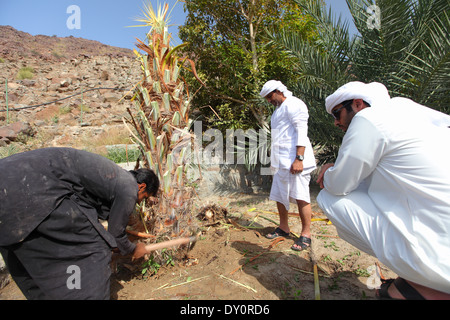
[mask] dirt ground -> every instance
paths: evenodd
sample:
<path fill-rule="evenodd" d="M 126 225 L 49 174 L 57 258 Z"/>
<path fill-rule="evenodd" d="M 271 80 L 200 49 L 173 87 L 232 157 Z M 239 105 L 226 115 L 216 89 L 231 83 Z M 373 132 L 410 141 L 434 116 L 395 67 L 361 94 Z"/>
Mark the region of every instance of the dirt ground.
<path fill-rule="evenodd" d="M 290 216 L 291 236 L 276 242 L 264 237 L 274 229 L 278 220 L 275 203 L 268 200 L 268 194 L 263 192 L 258 194 L 237 194 L 199 199 L 194 206 L 199 212 L 206 202 L 214 204 L 227 210 L 227 219 L 221 219 L 214 225 L 204 223 L 201 228 L 202 234 L 191 250 L 183 249 L 183 257 L 159 268 L 156 274 L 141 275 L 143 260 L 133 262 L 128 258 L 120 258 L 116 264 L 111 280 L 111 299 L 116 300 L 314 300 L 318 298 L 322 300 L 369 300 L 376 299 L 374 289 L 369 289 L 368 285 L 375 272 L 370 270 L 378 261 L 339 238 L 335 227 L 322 219 L 326 218 L 316 204 L 315 200 L 318 190 L 313 185 L 312 190 L 313 221 L 312 226 L 312 248 L 298 253 L 290 249 L 301 228 L 298 216 Z M 0 300 L 19 300 L 25 298 L 12 280 L 7 286 L 0 291 Z M 387 278 L 396 277 L 395 273 L 380 264 L 382 275 Z M 318 278 L 317 283 L 319 290 L 315 289 L 313 257 L 316 261 Z M 290 212 L 298 212 L 297 206 L 291 206 Z"/>

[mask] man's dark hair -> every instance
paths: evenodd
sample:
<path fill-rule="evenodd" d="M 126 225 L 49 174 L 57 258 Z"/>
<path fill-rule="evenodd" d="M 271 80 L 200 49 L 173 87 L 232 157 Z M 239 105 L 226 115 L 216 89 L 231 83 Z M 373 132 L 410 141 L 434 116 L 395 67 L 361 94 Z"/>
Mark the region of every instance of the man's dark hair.
<path fill-rule="evenodd" d="M 131 170 L 128 172 L 132 173 L 136 180 L 138 184 L 145 183 L 146 185 L 146 189 L 147 193 L 153 196 L 156 196 L 160 185 L 160 182 L 153 170 L 144 168 L 140 168 L 140 169 L 135 170 Z"/>
<path fill-rule="evenodd" d="M 341 104 L 345 107 L 348 112 L 351 112 L 352 111 L 352 107 L 351 105 L 353 101 L 353 99 L 349 100 L 347 100 L 342 102 Z M 363 99 L 363 104 L 367 105 L 365 106 L 367 107 L 371 107 L 371 105 L 365 101 Z"/>

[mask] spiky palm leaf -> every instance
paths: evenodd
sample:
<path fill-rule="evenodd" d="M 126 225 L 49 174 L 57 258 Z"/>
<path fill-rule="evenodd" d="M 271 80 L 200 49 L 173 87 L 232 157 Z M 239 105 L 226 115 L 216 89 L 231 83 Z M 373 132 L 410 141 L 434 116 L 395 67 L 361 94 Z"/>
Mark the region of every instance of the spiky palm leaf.
<path fill-rule="evenodd" d="M 450 6 L 448 0 L 346 0 L 359 34 L 351 38 L 347 24 L 333 17 L 331 10 L 327 12 L 319 0 L 304 1 L 294 0 L 316 19 L 320 40 L 313 44 L 301 42 L 296 34 L 285 30 L 279 33 L 270 35 L 272 42 L 298 60 L 295 66 L 298 72 L 298 79 L 289 85 L 298 96 L 304 98 L 310 109 L 310 135 L 314 144 L 328 150 L 321 158 L 330 160 L 336 154 L 342 135 L 332 124 L 332 119 L 324 110 L 324 98 L 346 82 L 357 80 L 367 82 L 378 81 L 385 84 L 393 96 L 404 96 L 449 114 L 449 98 L 448 94 L 450 69 L 449 52 L 449 18 Z M 380 28 L 368 28 L 368 21 L 373 18 L 373 13 L 366 8 L 376 4 L 380 10 L 381 21 Z"/>
<path fill-rule="evenodd" d="M 367 28 L 367 21 L 370 17 L 365 10 L 373 1 L 347 1 L 351 12 L 355 19 L 355 23 L 362 36 L 353 57 L 355 74 L 363 81 L 379 81 L 385 83 L 390 90 L 392 94 L 409 97 L 418 102 L 448 113 L 448 97 L 450 66 L 449 52 L 450 46 L 450 26 L 448 14 L 450 7 L 449 2 L 444 0 L 422 0 L 418 1 L 406 0 L 380 0 L 375 3 L 380 7 L 381 19 L 380 29 L 371 30 Z"/>

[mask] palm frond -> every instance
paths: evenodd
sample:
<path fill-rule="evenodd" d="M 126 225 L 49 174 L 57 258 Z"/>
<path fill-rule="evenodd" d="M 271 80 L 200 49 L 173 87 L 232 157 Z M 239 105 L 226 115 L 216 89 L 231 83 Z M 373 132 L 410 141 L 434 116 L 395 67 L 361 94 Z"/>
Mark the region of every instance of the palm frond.
<path fill-rule="evenodd" d="M 449 113 L 450 64 L 449 59 L 450 39 L 449 17 L 450 7 L 448 0 L 346 0 L 359 34 L 352 37 L 348 35 L 348 25 L 332 15 L 331 9 L 327 11 L 321 1 L 315 0 L 308 1 L 294 0 L 309 14 L 313 16 L 318 28 L 320 40 L 314 43 L 303 42 L 296 34 L 285 30 L 269 35 L 272 42 L 293 59 L 298 76 L 290 86 L 297 95 L 305 100 L 310 110 L 310 136 L 317 147 L 327 150 L 323 156 L 332 156 L 340 142 L 342 134 L 335 129 L 329 116 L 323 109 L 325 97 L 330 94 L 339 86 L 347 82 L 356 80 L 367 82 L 377 81 L 385 84 L 392 96 L 404 96 L 443 112 Z M 375 4 L 379 10 L 380 25 L 370 29 L 368 23 L 375 13 L 367 8 Z"/>
<path fill-rule="evenodd" d="M 138 17 L 134 20 L 143 23 L 139 25 L 128 26 L 131 27 L 150 27 L 149 35 L 154 29 L 159 33 L 165 28 L 170 26 L 169 23 L 170 21 L 169 6 L 167 3 L 161 6 L 158 0 L 158 9 L 159 10 L 155 11 L 151 2 L 146 3 L 143 3 L 143 7 L 141 10 L 143 17 Z"/>

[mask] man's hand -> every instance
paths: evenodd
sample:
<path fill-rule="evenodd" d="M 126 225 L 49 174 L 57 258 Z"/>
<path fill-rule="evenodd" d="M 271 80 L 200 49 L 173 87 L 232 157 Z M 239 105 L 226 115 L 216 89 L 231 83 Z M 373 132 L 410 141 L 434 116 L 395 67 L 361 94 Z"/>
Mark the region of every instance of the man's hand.
<path fill-rule="evenodd" d="M 145 249 L 145 243 L 139 242 L 138 242 L 132 256 L 132 260 L 134 260 L 138 259 L 142 257 L 149 252 Z"/>
<path fill-rule="evenodd" d="M 303 170 L 303 161 L 301 161 L 297 159 L 295 159 L 291 166 L 290 171 L 293 174 L 297 174 L 302 172 Z"/>
<path fill-rule="evenodd" d="M 319 184 L 320 188 L 324 188 L 323 182 L 324 176 L 324 174 L 329 168 L 334 166 L 334 163 L 330 163 L 328 164 L 324 164 L 321 168 L 320 172 L 316 181 Z"/>

